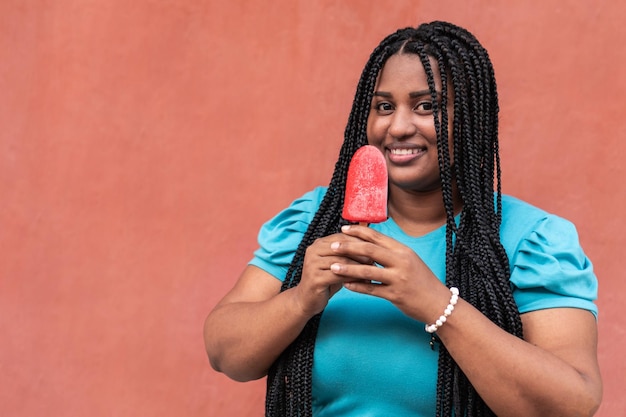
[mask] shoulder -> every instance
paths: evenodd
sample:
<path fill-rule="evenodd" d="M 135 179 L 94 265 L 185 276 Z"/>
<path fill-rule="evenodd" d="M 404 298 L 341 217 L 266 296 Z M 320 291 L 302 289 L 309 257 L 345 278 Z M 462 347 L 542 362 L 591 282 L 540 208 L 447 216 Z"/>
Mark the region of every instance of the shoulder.
<path fill-rule="evenodd" d="M 509 257 L 511 269 L 511 283 L 514 289 L 514 296 L 522 313 L 545 308 L 560 307 L 573 307 L 585 309 L 597 314 L 597 308 L 593 302 L 597 297 L 597 283 L 592 264 L 582 249 L 575 225 L 567 219 L 548 212 L 511 196 L 502 196 L 502 207 L 501 241 Z"/>
<path fill-rule="evenodd" d="M 287 207 L 263 224 L 258 234 L 257 240 L 259 245 L 250 264 L 258 267 L 278 278 L 282 279 L 302 238 L 319 207 L 328 187 L 316 187 L 297 198 Z"/>
<path fill-rule="evenodd" d="M 547 217 L 550 214 L 544 210 L 516 197 L 508 195 L 502 195 L 502 229 L 517 229 L 527 227 L 531 227 L 534 222 L 537 222 Z"/>
<path fill-rule="evenodd" d="M 574 224 L 568 220 L 558 215 L 546 211 L 518 198 L 508 195 L 502 195 L 502 212 L 501 235 L 502 242 L 508 252 L 516 249 L 518 244 L 523 240 L 528 238 L 531 234 L 541 233 L 544 238 L 549 238 L 549 240 L 559 240 L 576 235 L 576 242 L 578 242 L 576 228 Z"/>
<path fill-rule="evenodd" d="M 264 224 L 259 232 L 262 234 L 267 234 L 271 237 L 276 237 L 281 234 L 286 232 L 290 233 L 295 231 L 304 232 L 317 211 L 327 191 L 327 187 L 319 186 L 305 193 L 291 202 L 289 206 L 282 210 Z"/>
<path fill-rule="evenodd" d="M 327 191 L 327 187 L 318 186 L 302 195 L 291 202 L 289 206 L 282 210 L 266 223 L 264 227 L 284 225 L 292 222 L 303 223 L 308 225 L 317 211 Z"/>
<path fill-rule="evenodd" d="M 558 215 L 546 211 L 520 199 L 506 195 L 502 195 L 502 220 L 500 232 L 501 241 L 510 258 L 515 258 L 518 252 L 526 250 L 530 247 L 534 249 L 549 252 L 560 250 L 566 252 L 571 251 L 582 252 L 576 227 L 572 222 Z"/>
<path fill-rule="evenodd" d="M 316 208 L 317 209 L 327 192 L 328 188 L 327 186 L 318 186 L 306 192 L 292 203 L 292 205 L 296 203 L 304 203 Z"/>

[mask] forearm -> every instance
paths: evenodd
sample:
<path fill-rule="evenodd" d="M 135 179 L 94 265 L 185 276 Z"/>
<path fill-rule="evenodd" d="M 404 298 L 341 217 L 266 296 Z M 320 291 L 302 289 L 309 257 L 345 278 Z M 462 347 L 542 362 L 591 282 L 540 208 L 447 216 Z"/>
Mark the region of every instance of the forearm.
<path fill-rule="evenodd" d="M 483 399 L 496 414 L 501 417 L 512 416 L 591 416 L 599 405 L 601 394 L 601 384 L 597 375 L 589 374 L 572 366 L 565 360 L 557 355 L 509 334 L 498 327 L 468 303 L 461 301 L 450 318 L 438 332 L 442 342 L 459 365 Z"/>
<path fill-rule="evenodd" d="M 269 368 L 282 352 L 301 332 L 309 318 L 300 311 L 294 299 L 292 290 L 288 290 L 266 300 L 257 302 L 236 302 L 224 304 L 215 308 L 207 318 L 204 327 L 204 337 L 206 348 L 211 364 L 215 370 L 222 372 L 234 380 L 245 381 L 261 378 L 266 375 Z"/>

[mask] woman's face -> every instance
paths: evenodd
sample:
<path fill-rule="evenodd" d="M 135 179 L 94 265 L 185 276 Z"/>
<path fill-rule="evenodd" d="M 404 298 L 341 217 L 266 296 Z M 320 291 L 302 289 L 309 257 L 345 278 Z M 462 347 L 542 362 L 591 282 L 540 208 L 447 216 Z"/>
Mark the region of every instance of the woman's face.
<path fill-rule="evenodd" d="M 367 126 L 367 135 L 369 144 L 378 147 L 383 153 L 387 163 L 390 185 L 416 192 L 427 192 L 441 188 L 438 161 L 437 141 L 433 116 L 433 105 L 425 71 L 418 56 L 411 54 L 396 54 L 389 58 L 380 73 L 375 89 Z M 441 92 L 441 81 L 436 61 L 430 59 L 437 91 Z M 452 129 L 452 115 L 449 108 L 449 133 Z"/>

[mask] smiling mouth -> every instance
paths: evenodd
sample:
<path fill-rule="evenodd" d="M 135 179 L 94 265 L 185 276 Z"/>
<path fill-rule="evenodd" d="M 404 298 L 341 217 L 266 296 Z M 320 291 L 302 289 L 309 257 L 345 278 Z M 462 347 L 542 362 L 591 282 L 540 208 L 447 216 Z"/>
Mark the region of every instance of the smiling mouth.
<path fill-rule="evenodd" d="M 406 149 L 390 149 L 390 153 L 393 155 L 399 155 L 403 156 L 408 155 L 414 155 L 419 153 L 423 151 L 420 149 L 408 149 L 404 148 Z"/>

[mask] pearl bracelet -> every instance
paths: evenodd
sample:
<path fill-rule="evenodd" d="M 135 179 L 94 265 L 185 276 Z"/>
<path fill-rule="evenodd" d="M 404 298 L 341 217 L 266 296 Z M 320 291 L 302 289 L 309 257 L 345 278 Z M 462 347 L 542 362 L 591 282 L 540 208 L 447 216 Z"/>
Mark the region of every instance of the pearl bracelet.
<path fill-rule="evenodd" d="M 429 333 L 434 333 L 445 323 L 447 319 L 452 313 L 458 300 L 459 292 L 458 288 L 452 286 L 450 289 L 451 294 L 452 294 L 448 305 L 444 311 L 443 315 L 438 318 L 434 324 L 425 324 L 425 331 Z"/>

